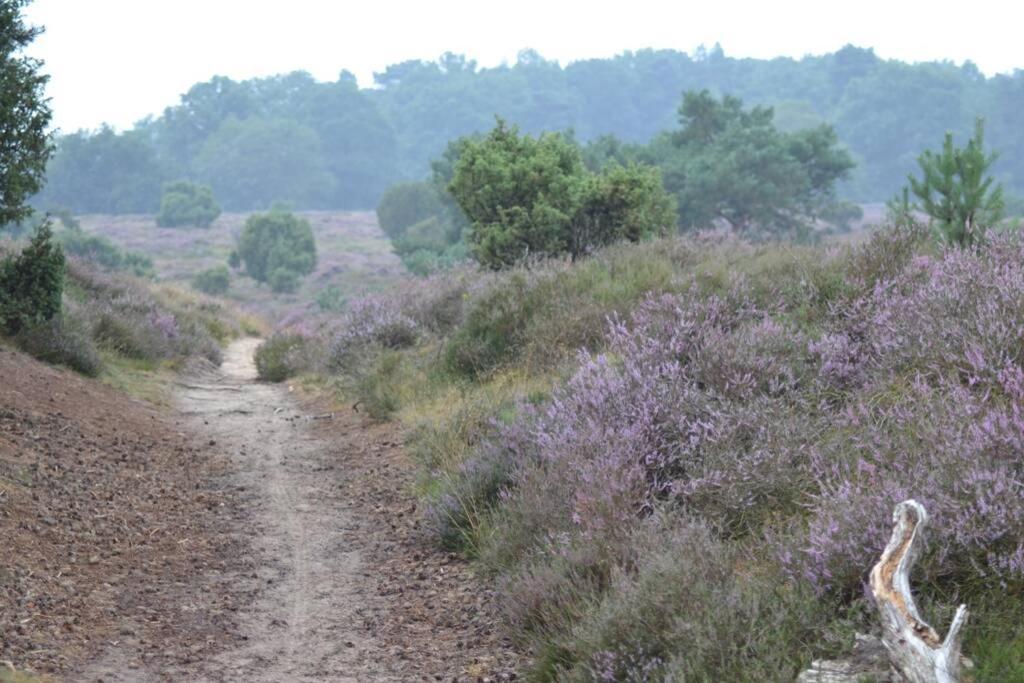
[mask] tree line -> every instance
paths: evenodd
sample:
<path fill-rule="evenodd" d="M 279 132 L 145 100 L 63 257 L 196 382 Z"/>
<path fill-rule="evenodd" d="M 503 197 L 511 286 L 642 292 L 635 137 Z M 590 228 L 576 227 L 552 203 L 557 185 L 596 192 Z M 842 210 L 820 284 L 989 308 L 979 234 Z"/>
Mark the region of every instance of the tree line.
<path fill-rule="evenodd" d="M 719 46 L 687 53 L 669 50 L 641 50 L 606 59 L 583 60 L 562 66 L 527 49 L 511 64 L 485 69 L 463 56 L 446 54 L 434 61 L 409 61 L 387 67 L 369 88 L 361 88 L 347 71 L 332 82 L 318 82 L 305 72 L 241 81 L 218 77 L 192 87 L 177 104 L 121 133 L 109 127 L 60 135 L 48 171 L 49 183 L 34 203 L 41 208 L 60 206 L 79 212 L 157 212 L 164 183 L 185 179 L 209 185 L 225 210 L 264 209 L 282 201 L 300 208 L 373 208 L 390 184 L 424 177 L 450 140 L 491 130 L 496 114 L 528 134 L 568 130 L 581 143 L 602 140 L 606 146 L 644 144 L 676 125 L 680 94 L 703 89 L 740 98 L 750 106 L 772 108 L 774 125 L 783 133 L 829 124 L 857 165 L 837 189 L 844 199 L 861 202 L 886 200 L 914 169 L 917 155 L 948 131 L 969 138 L 977 117 L 985 118 L 988 142 L 1003 153 L 993 172 L 1012 194 L 1024 194 L 1024 134 L 1016 115 L 1024 105 L 1024 71 L 986 78 L 972 63 L 933 62 L 913 65 L 879 58 L 872 50 L 849 46 L 827 55 L 765 60 L 731 58 Z"/>

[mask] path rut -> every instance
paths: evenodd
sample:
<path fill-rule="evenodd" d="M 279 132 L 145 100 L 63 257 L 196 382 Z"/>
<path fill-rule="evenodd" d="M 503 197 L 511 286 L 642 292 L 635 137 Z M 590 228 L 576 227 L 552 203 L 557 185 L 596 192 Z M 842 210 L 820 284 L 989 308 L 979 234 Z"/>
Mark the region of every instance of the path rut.
<path fill-rule="evenodd" d="M 268 587 L 243 616 L 241 627 L 246 646 L 220 654 L 213 663 L 218 674 L 231 680 L 265 681 L 350 680 L 388 680 L 385 672 L 364 670 L 360 655 L 370 644 L 361 640 L 360 611 L 373 593 L 361 573 L 362 559 L 350 536 L 356 525 L 332 477 L 323 475 L 334 468 L 325 460 L 328 450 L 318 437 L 310 433 L 308 419 L 299 416 L 284 386 L 257 382 L 253 356 L 258 340 L 246 339 L 230 346 L 221 370 L 181 388 L 179 405 L 194 423 L 195 431 L 206 434 L 234 459 L 235 478 L 250 494 L 255 554 L 271 561 L 254 573 Z"/>

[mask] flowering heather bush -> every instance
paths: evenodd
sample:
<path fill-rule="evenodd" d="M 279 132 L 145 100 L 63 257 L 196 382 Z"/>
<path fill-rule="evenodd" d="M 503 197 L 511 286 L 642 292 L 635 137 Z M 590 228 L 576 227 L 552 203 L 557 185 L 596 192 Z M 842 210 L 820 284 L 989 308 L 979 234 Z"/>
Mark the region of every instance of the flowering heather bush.
<path fill-rule="evenodd" d="M 401 311 L 395 299 L 380 296 L 358 298 L 351 302 L 347 311 L 337 325 L 337 330 L 331 339 L 329 353 L 330 365 L 340 369 L 349 369 L 358 364 L 362 352 L 372 348 L 399 349 L 411 346 L 415 343 L 420 331 L 417 322 Z"/>
<path fill-rule="evenodd" d="M 486 274 L 480 274 L 464 269 L 460 269 L 410 281 L 398 290 L 394 297 L 401 312 L 413 320 L 422 328 L 438 335 L 446 334 L 464 321 L 466 306 L 474 291 L 478 291 L 493 278 Z"/>
<path fill-rule="evenodd" d="M 233 325 L 226 321 L 226 314 L 218 305 L 153 290 L 140 282 L 97 271 L 80 262 L 70 261 L 69 266 L 70 294 L 76 302 L 79 315 L 85 322 L 92 337 L 100 346 L 129 357 L 146 360 L 182 359 L 194 356 L 202 356 L 214 362 L 220 362 L 221 353 L 218 341 L 235 332 Z"/>
<path fill-rule="evenodd" d="M 79 317 L 73 307 L 65 307 L 63 314 L 48 321 L 23 328 L 15 338 L 15 342 L 23 351 L 44 362 L 68 367 L 86 376 L 95 376 L 99 374 L 103 365 L 95 344 L 91 338 L 89 328 Z"/>
<path fill-rule="evenodd" d="M 791 676 L 801 656 L 793 625 L 815 604 L 836 618 L 836 604 L 858 601 L 869 569 L 889 537 L 892 506 L 910 496 L 924 503 L 932 518 L 929 547 L 916 577 L 926 602 L 947 601 L 954 591 L 990 605 L 989 597 L 1009 590 L 1019 602 L 1024 565 L 1024 239 L 1000 236 L 976 251 L 935 249 L 912 227 L 878 234 L 859 247 L 819 255 L 745 248 L 733 255 L 719 243 L 694 241 L 667 293 L 653 293 L 621 316 L 612 305 L 599 344 L 580 352 L 576 371 L 543 403 L 523 403 L 470 450 L 462 463 L 443 472 L 428 517 L 445 542 L 479 550 L 483 562 L 504 577 L 512 627 L 536 649 L 539 677 L 572 680 L 741 680 L 754 670 L 767 681 Z M 520 344 L 503 359 L 521 358 L 552 309 L 537 294 L 544 278 L 578 283 L 584 264 L 569 277 L 520 273 L 519 286 L 511 274 L 473 303 L 467 317 L 449 341 L 448 351 L 477 320 L 476 341 Z M 718 574 L 706 567 L 690 578 L 696 587 L 668 576 L 693 562 L 664 531 L 665 549 L 639 541 L 661 514 L 705 524 L 706 541 L 679 542 L 731 557 Z M 780 613 L 791 641 L 769 638 Z M 755 626 L 761 635 L 743 641 L 739 623 Z M 715 595 L 719 612 L 703 611 L 703 595 Z M 764 654 L 762 670 L 743 653 Z M 694 594 L 667 594 L 680 582 Z"/>
<path fill-rule="evenodd" d="M 809 424 L 787 397 L 807 381 L 806 340 L 769 319 L 747 301 L 741 285 L 725 296 L 702 296 L 694 289 L 689 294 L 656 296 L 641 304 L 628 322 L 612 321 L 609 332 L 609 352 L 601 355 L 581 354 L 581 369 L 542 407 L 522 406 L 522 418 L 500 429 L 497 436 L 464 465 L 466 480 L 456 489 L 463 491 L 478 481 L 488 493 L 494 488 L 492 478 L 478 476 L 480 472 L 506 472 L 512 462 L 517 472 L 512 478 L 524 504 L 511 506 L 524 516 L 519 522 L 508 521 L 506 527 L 573 529 L 585 537 L 624 532 L 662 499 L 694 504 L 700 501 L 717 511 L 716 521 L 739 531 L 751 524 L 757 509 L 791 505 L 806 451 L 787 448 Z M 565 519 L 534 519 L 555 506 Z M 493 493 L 476 497 L 462 495 L 459 500 L 497 500 Z M 458 520 L 459 514 L 445 509 L 443 516 Z"/>
<path fill-rule="evenodd" d="M 811 465 L 819 487 L 812 499 L 809 527 L 796 555 L 784 549 L 782 558 L 795 576 L 801 576 L 820 591 L 833 590 L 855 594 L 861 586 L 865 569 L 875 561 L 883 548 L 891 525 L 888 517 L 896 503 L 912 497 L 924 504 L 930 515 L 929 550 L 916 571 L 919 581 L 972 583 L 993 579 L 1020 584 L 1024 577 L 1024 403 L 1020 369 L 1003 377 L 1008 403 L 990 403 L 985 396 L 960 385 L 928 386 L 920 377 L 908 387 L 894 387 L 889 395 L 877 397 L 874 405 L 859 403 L 846 409 L 831 440 L 815 445 Z"/>
<path fill-rule="evenodd" d="M 999 375 L 1024 364 L 1024 240 L 998 238 L 981 252 L 951 249 L 938 258 L 917 257 L 889 287 L 876 287 L 869 330 L 874 363 L 890 373 L 918 371 L 932 378 L 953 375 L 970 385 L 978 385 L 978 390 L 999 389 Z"/>

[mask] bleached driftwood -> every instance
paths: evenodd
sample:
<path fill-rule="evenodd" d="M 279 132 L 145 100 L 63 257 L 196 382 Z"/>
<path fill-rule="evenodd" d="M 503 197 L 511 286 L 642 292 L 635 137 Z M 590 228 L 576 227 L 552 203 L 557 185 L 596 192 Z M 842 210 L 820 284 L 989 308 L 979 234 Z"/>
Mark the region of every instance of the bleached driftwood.
<path fill-rule="evenodd" d="M 924 507 L 912 498 L 897 505 L 893 514 L 894 528 L 890 539 L 879 561 L 870 572 L 870 585 L 882 622 L 882 639 L 894 667 L 909 683 L 958 683 L 961 679 L 962 662 L 961 651 L 962 629 L 968 617 L 967 605 L 961 605 L 957 611 L 945 639 L 941 639 L 936 631 L 919 616 L 910 587 L 910 572 L 921 551 L 923 529 L 927 523 L 928 517 Z"/>
<path fill-rule="evenodd" d="M 870 587 L 882 621 L 882 639 L 858 634 L 854 652 L 846 659 L 814 661 L 810 668 L 800 674 L 797 683 L 858 683 L 866 679 L 880 681 L 906 681 L 910 683 L 960 683 L 962 669 L 970 664 L 961 655 L 961 630 L 966 622 L 968 613 L 965 605 L 959 606 L 945 641 L 919 616 L 910 587 L 910 572 L 921 551 L 923 529 L 927 523 L 928 517 L 924 507 L 913 499 L 897 504 L 893 514 L 894 529 L 888 544 L 870 574 Z"/>

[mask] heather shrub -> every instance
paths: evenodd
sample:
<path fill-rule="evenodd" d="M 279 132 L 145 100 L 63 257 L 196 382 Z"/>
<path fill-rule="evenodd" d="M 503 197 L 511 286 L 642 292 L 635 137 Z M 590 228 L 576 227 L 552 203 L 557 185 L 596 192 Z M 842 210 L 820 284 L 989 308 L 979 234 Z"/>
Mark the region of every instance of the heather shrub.
<path fill-rule="evenodd" d="M 842 249 L 787 245 L 753 245 L 729 236 L 707 235 L 694 240 L 698 255 L 692 267 L 693 277 L 703 291 L 721 294 L 733 289 L 738 281 L 743 283 L 751 302 L 767 310 L 785 310 L 786 316 L 805 326 L 817 324 L 826 315 L 830 305 L 845 298 L 852 289 L 845 276 L 845 253 Z"/>
<path fill-rule="evenodd" d="M 168 289 L 146 287 L 137 281 L 98 271 L 81 262 L 69 263 L 69 295 L 76 301 L 95 341 L 110 351 L 141 360 L 182 359 L 200 355 L 218 364 L 222 358 L 219 342 L 239 333 L 237 324 L 228 321 L 228 313 L 219 305 L 205 300 L 192 298 Z"/>
<path fill-rule="evenodd" d="M 280 382 L 293 377 L 309 367 L 308 351 L 309 339 L 304 335 L 293 332 L 280 332 L 272 335 L 257 348 L 254 356 L 258 377 L 264 381 L 275 382 Z"/>
<path fill-rule="evenodd" d="M 445 366 L 455 375 L 472 378 L 483 378 L 505 366 L 516 365 L 534 371 L 550 370 L 570 358 L 581 348 L 595 350 L 603 344 L 606 318 L 617 313 L 626 313 L 650 292 L 669 291 L 680 288 L 674 277 L 672 259 L 682 256 L 667 240 L 628 248 L 622 246 L 610 247 L 577 264 L 553 260 L 515 269 L 492 279 L 490 284 L 472 298 L 462 324 L 450 335 L 445 347 Z"/>
<path fill-rule="evenodd" d="M 221 301 L 196 294 L 187 290 L 170 287 L 159 287 L 151 290 L 157 305 L 174 312 L 180 328 L 191 334 L 194 327 L 196 335 L 204 337 L 199 348 L 203 350 L 203 355 L 208 354 L 210 341 L 223 344 L 244 333 L 257 336 L 263 332 L 252 320 L 229 308 Z"/>
<path fill-rule="evenodd" d="M 930 236 L 926 225 L 910 220 L 872 230 L 868 240 L 852 251 L 846 263 L 846 280 L 862 294 L 870 291 L 879 283 L 887 283 L 898 277 L 914 257 L 922 253 L 930 244 Z"/>
<path fill-rule="evenodd" d="M 915 570 L 918 583 L 938 585 L 956 582 L 963 586 L 976 585 L 991 578 L 1020 585 L 1024 582 L 1024 441 L 1024 373 L 1018 369 L 1006 378 L 1007 404 L 987 404 L 984 396 L 958 385 L 929 386 L 920 378 L 859 402 L 840 416 L 831 437 L 813 446 L 812 467 L 819 489 L 812 497 L 805 536 L 799 537 L 795 554 L 783 544 L 782 556 L 793 575 L 801 577 L 818 590 L 855 596 L 889 536 L 891 510 L 898 501 L 913 497 L 925 506 L 930 516 L 929 549 Z"/>
<path fill-rule="evenodd" d="M 386 420 L 399 408 L 401 402 L 399 378 L 402 372 L 405 361 L 402 355 L 390 349 L 385 349 L 378 352 L 365 356 L 363 362 L 352 366 L 347 373 L 348 385 L 351 392 L 357 399 L 357 405 L 368 413 L 375 420 Z"/>
<path fill-rule="evenodd" d="M 399 309 L 421 327 L 436 335 L 442 336 L 447 334 L 464 320 L 466 306 L 469 299 L 471 281 L 477 287 L 481 286 L 479 280 L 487 277 L 468 270 L 461 270 L 435 275 L 414 281 L 398 291 L 397 297 Z"/>
<path fill-rule="evenodd" d="M 103 364 L 87 325 L 75 316 L 65 314 L 43 322 L 33 324 L 21 329 L 14 339 L 17 346 L 23 351 L 44 362 L 68 367 L 86 376 L 96 376 L 101 372 Z"/>
<path fill-rule="evenodd" d="M 732 499 L 737 510 L 724 509 L 722 523 L 750 513 L 752 506 L 782 497 L 790 499 L 798 457 L 761 447 L 754 439 L 770 432 L 780 414 L 792 412 L 781 401 L 799 379 L 798 337 L 786 344 L 782 327 L 762 321 L 751 326 L 762 314 L 748 306 L 740 289 L 727 296 L 667 295 L 652 297 L 640 305 L 630 320 L 611 323 L 608 355 L 582 354 L 580 370 L 542 407 L 524 406 L 522 418 L 503 429 L 490 447 L 504 450 L 506 458 L 518 465 L 527 483 L 515 482 L 523 495 L 534 499 L 548 485 L 560 487 L 568 519 L 539 521 L 558 529 L 570 521 L 583 535 L 606 529 L 624 529 L 659 500 L 671 498 L 713 500 L 720 510 Z M 751 381 L 750 358 L 756 353 L 764 354 L 765 381 Z M 526 505 L 530 517 L 544 506 Z M 739 490 L 727 493 L 721 490 L 727 484 Z M 773 495 L 772 484 L 786 491 Z"/>
<path fill-rule="evenodd" d="M 743 556 L 700 521 L 678 513 L 654 515 L 627 540 L 631 558 L 612 570 L 602 593 L 577 606 L 577 612 L 560 630 L 545 629 L 532 637 L 545 639 L 536 649 L 547 654 L 537 665 L 551 667 L 547 677 L 570 681 L 633 681 L 637 683 L 654 680 L 769 681 L 793 680 L 814 650 L 821 650 L 822 629 L 827 625 L 826 607 L 795 588 L 775 580 L 770 573 L 736 572 L 736 566 L 743 562 Z"/>
<path fill-rule="evenodd" d="M 411 440 L 424 471 L 427 526 L 443 544 L 473 556 L 497 580 L 513 635 L 534 654 L 538 680 L 791 680 L 810 657 L 842 649 L 850 632 L 878 623 L 864 608 L 863 581 L 889 536 L 892 507 L 909 496 L 924 502 L 932 518 L 928 548 L 913 578 L 925 613 L 939 624 L 961 598 L 1000 624 L 1016 624 L 1024 582 L 1024 275 L 1024 239 L 997 235 L 974 251 L 937 248 L 919 226 L 906 222 L 873 234 L 861 245 L 836 248 L 752 246 L 733 239 L 706 235 L 605 249 L 579 262 L 542 261 L 479 277 L 458 270 L 353 306 L 332 336 L 332 358 L 348 386 L 375 415 L 423 419 Z M 978 680 L 1003 680 L 1023 659 L 1015 626 L 969 632 L 968 654 L 984 653 Z"/>
<path fill-rule="evenodd" d="M 492 447 L 483 448 L 461 462 L 452 473 L 440 468 L 435 474 L 437 490 L 429 502 L 426 514 L 426 527 L 449 549 L 475 552 L 490 512 L 498 502 L 501 495 L 513 482 L 513 463 L 504 452 Z M 462 444 L 472 444 L 477 440 L 463 433 L 460 440 Z"/>
<path fill-rule="evenodd" d="M 486 566 L 514 579 L 505 598 L 520 611 L 512 623 L 552 668 L 545 675 L 652 677 L 779 676 L 748 661 L 731 672 L 725 663 L 738 660 L 722 633 L 711 631 L 708 662 L 692 655 L 678 660 L 642 649 L 657 641 L 650 614 L 638 618 L 639 642 L 594 649 L 596 659 L 571 654 L 580 634 L 575 631 L 566 647 L 545 645 L 545 640 L 583 623 L 579 605 L 626 596 L 618 607 L 644 603 L 629 592 L 640 571 L 629 553 L 656 508 L 670 502 L 712 524 L 718 539 L 754 548 L 768 543 L 795 582 L 784 590 L 812 590 L 849 600 L 859 595 L 864 576 L 886 541 L 893 504 L 912 495 L 934 511 L 936 543 L 923 564 L 923 577 L 929 586 L 976 585 L 991 577 L 1019 583 L 1024 535 L 1020 454 L 1024 424 L 1019 415 L 1024 376 L 1016 362 L 1017 337 L 995 322 L 1021 319 L 1016 246 L 994 244 L 986 254 L 944 253 L 942 264 L 913 257 L 888 285 L 874 286 L 861 297 L 841 288 L 827 301 L 814 302 L 815 326 L 792 314 L 800 302 L 762 296 L 754 276 L 735 278 L 724 292 L 697 277 L 690 285 L 675 284 L 683 293 L 648 297 L 628 318 L 611 318 L 601 354 L 582 352 L 578 371 L 542 405 L 522 405 L 513 420 L 501 424 L 455 468 L 429 513 L 444 541 L 474 538 Z M 777 665 L 793 673 L 801 654 L 779 640 Z M 784 582 L 777 578 L 760 587 L 775 601 L 763 614 L 778 614 Z M 691 632 L 674 645 L 681 652 L 705 642 Z M 590 598 L 576 594 L 579 580 L 594 588 Z M 759 604 L 735 597 L 741 615 Z M 897 335 L 913 335 L 914 344 L 890 342 Z M 962 342 L 960 355 L 949 348 L 948 337 Z M 980 333 L 995 343 L 967 344 Z M 756 566 L 772 565 L 759 550 Z"/>
<path fill-rule="evenodd" d="M 525 321 L 532 313 L 531 305 L 535 303 L 529 295 L 529 286 L 526 272 L 516 272 L 503 282 L 481 296 L 467 313 L 465 321 L 455 331 L 446 344 L 445 359 L 447 367 L 454 373 L 472 377 L 483 375 L 508 359 L 516 345 L 521 342 Z"/>
<path fill-rule="evenodd" d="M 1024 241 L 1014 235 L 994 238 L 988 248 L 975 252 L 958 249 L 947 250 L 938 257 L 919 256 L 887 287 L 876 287 L 872 302 L 873 313 L 868 330 L 874 366 L 891 373 L 919 372 L 932 379 L 952 375 L 980 390 L 999 388 L 1000 374 L 1024 364 Z"/>
<path fill-rule="evenodd" d="M 113 306 L 109 306 L 94 312 L 93 337 L 98 345 L 127 357 L 142 360 L 156 360 L 170 354 L 166 344 L 170 336 L 176 333 L 172 319 L 160 321 L 164 329 L 157 329 L 155 325 L 146 325 L 137 316 L 122 312 Z"/>
<path fill-rule="evenodd" d="M 394 299 L 382 297 L 361 297 L 350 302 L 349 309 L 337 324 L 337 330 L 330 339 L 329 362 L 335 369 L 350 370 L 358 368 L 363 352 L 369 348 L 398 349 L 411 347 L 419 336 L 419 326 L 416 321 L 400 311 L 397 303 Z"/>

